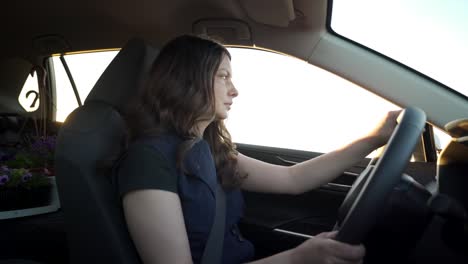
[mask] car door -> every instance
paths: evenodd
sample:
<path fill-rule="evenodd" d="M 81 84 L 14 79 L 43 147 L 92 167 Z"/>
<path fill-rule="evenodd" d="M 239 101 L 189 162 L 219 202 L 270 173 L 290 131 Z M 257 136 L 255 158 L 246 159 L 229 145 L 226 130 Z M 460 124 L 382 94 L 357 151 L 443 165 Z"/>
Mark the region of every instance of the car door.
<path fill-rule="evenodd" d="M 234 83 L 239 91 L 239 97 L 235 99 L 230 115 L 226 123 L 240 153 L 269 163 L 286 166 L 290 166 L 339 148 L 364 135 L 371 130 L 388 111 L 400 108 L 380 97 L 335 75 L 301 61 L 279 54 L 257 50 L 236 48 L 231 50 Z M 246 203 L 245 214 L 241 224 L 242 233 L 255 244 L 258 258 L 269 255 L 294 247 L 312 235 L 331 230 L 337 218 L 338 209 L 354 181 L 365 168 L 376 152 L 374 152 L 360 162 L 349 168 L 340 176 L 329 183 L 300 195 L 271 194 L 243 192 Z M 428 124 L 426 131 L 427 136 L 422 138 L 407 173 L 423 184 L 428 184 L 435 176 L 435 156 L 434 141 L 431 133 L 432 129 Z M 432 149 L 432 154 L 424 153 Z"/>

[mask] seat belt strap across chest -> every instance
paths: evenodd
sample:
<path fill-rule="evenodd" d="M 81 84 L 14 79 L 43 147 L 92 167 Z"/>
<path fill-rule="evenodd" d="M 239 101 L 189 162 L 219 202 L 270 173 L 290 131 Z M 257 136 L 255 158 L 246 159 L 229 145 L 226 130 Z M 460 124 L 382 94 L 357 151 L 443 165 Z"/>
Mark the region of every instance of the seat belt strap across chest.
<path fill-rule="evenodd" d="M 221 263 L 223 250 L 225 228 L 226 216 L 226 200 L 225 193 L 223 189 L 220 184 L 217 184 L 216 195 L 215 194 L 216 206 L 214 220 L 200 263 L 203 264 L 217 264 Z"/>

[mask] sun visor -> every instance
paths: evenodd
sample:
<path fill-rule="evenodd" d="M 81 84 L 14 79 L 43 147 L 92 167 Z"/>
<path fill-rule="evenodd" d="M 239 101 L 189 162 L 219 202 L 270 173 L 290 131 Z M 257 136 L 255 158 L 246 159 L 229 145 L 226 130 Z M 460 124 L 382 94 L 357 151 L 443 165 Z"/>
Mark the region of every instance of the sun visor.
<path fill-rule="evenodd" d="M 238 20 L 226 19 L 206 19 L 197 21 L 193 25 L 193 33 L 197 35 L 203 35 L 208 36 L 224 44 L 239 45 L 247 45 L 249 46 L 253 44 L 250 29 L 248 25 L 244 22 Z"/>
<path fill-rule="evenodd" d="M 246 11 L 249 17 L 256 22 L 272 26 L 283 27 L 287 27 L 291 21 L 295 20 L 295 16 L 293 0 L 271 0 L 267 1 L 263 0 L 240 0 L 240 3 Z"/>

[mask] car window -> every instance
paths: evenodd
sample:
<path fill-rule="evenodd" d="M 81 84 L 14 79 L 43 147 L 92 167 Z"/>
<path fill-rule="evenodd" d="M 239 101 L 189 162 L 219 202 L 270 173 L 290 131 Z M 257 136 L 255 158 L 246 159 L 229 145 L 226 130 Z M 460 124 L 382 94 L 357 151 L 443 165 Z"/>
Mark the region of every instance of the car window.
<path fill-rule="evenodd" d="M 90 91 L 100 76 L 112 60 L 116 55 L 118 51 L 102 51 L 98 52 L 91 52 L 65 55 L 64 57 L 76 85 L 81 102 L 84 102 Z M 69 79 L 59 56 L 53 56 L 52 59 L 54 67 L 56 94 L 57 99 L 56 112 L 56 121 L 63 122 L 66 118 L 74 109 L 79 106 Z"/>
<path fill-rule="evenodd" d="M 271 52 L 253 49 L 229 48 L 232 58 L 233 81 L 239 92 L 239 96 L 235 99 L 226 124 L 235 142 L 275 147 L 322 152 L 327 152 L 339 148 L 370 131 L 388 111 L 399 109 L 397 106 L 334 74 L 295 58 Z"/>
<path fill-rule="evenodd" d="M 466 68 L 468 68 L 468 17 L 465 13 L 468 9 L 468 1 L 453 0 L 435 1 L 407 0 L 393 0 L 389 1 L 361 0 L 356 1 L 340 0 L 333 0 L 333 4 L 331 20 L 331 28 L 337 33 L 394 59 L 436 80 L 441 82 L 467 97 L 468 92 Z"/>
<path fill-rule="evenodd" d="M 229 48 L 232 58 L 233 80 L 240 95 L 235 99 L 226 124 L 235 142 L 255 145 L 321 152 L 328 152 L 338 148 L 367 133 L 388 111 L 399 109 L 399 107 L 376 95 L 340 77 L 298 59 L 277 53 L 254 49 L 240 48 Z M 73 54 L 64 56 L 76 84 L 81 101 L 83 102 L 99 77 L 118 51 Z M 52 57 L 55 73 L 57 102 L 56 121 L 62 122 L 78 105 L 74 92 L 59 57 Z M 444 131 L 436 131 L 436 141 L 440 139 L 442 146 L 448 142 Z M 37 88 L 37 81 L 33 81 L 30 76 L 25 86 L 35 83 Z M 22 95 L 26 92 L 24 87 Z"/>

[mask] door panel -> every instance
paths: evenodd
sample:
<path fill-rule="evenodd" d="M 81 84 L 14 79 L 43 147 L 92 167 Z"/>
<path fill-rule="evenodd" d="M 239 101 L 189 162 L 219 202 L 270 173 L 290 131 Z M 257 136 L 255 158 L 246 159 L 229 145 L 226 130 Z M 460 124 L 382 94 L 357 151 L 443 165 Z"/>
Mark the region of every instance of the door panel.
<path fill-rule="evenodd" d="M 241 223 L 241 228 L 245 236 L 255 244 L 257 252 L 257 257 L 265 257 L 296 246 L 311 236 L 332 229 L 336 221 L 338 209 L 354 181 L 365 168 L 371 159 L 367 158 L 350 168 L 339 177 L 331 182 L 319 188 L 300 195 L 271 194 L 244 192 L 244 196 L 246 204 L 245 213 Z M 237 144 L 238 151 L 250 157 L 274 164 L 287 166 L 319 156 L 321 153 L 269 147 L 241 144 Z M 411 162 L 406 171 L 421 183 L 426 184 L 435 178 L 435 163 Z"/>

